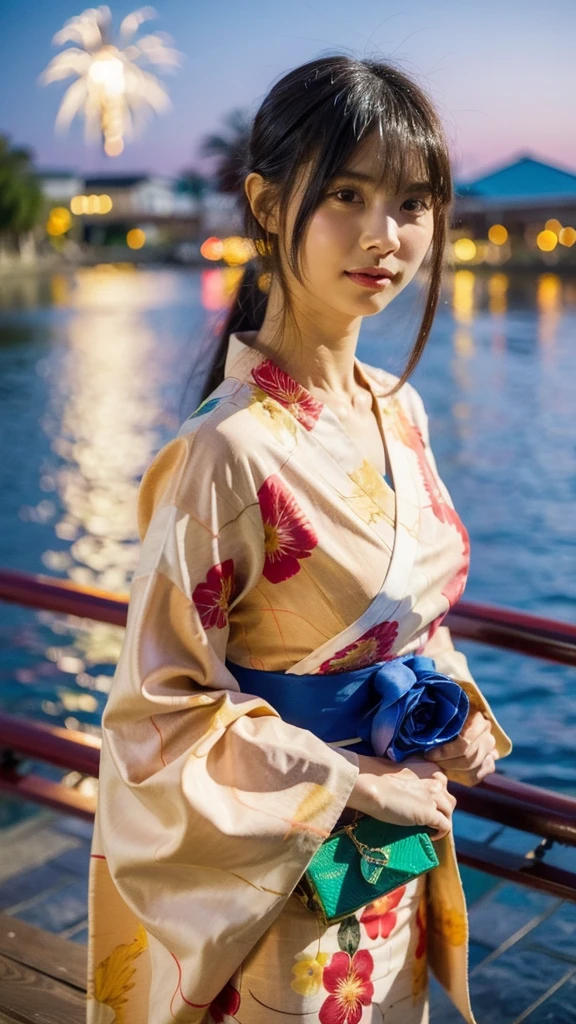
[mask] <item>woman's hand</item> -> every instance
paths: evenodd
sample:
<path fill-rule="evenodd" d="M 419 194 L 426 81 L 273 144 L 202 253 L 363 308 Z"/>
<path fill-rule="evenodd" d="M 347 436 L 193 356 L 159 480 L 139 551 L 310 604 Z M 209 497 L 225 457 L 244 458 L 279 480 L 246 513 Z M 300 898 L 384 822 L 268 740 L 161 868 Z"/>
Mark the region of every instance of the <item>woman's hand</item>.
<path fill-rule="evenodd" d="M 495 761 L 498 756 L 495 749 L 496 745 L 491 729 L 491 722 L 477 710 L 469 716 L 459 736 L 451 742 L 438 747 L 424 755 L 425 759 L 444 770 L 449 780 L 469 786 L 476 785 L 489 774 L 495 771 Z"/>
<path fill-rule="evenodd" d="M 447 790 L 447 778 L 442 770 L 420 758 L 408 758 L 400 764 L 382 758 L 359 755 L 359 774 L 347 805 L 376 819 L 394 824 L 427 826 L 438 831 L 430 837 L 434 842 L 447 835 L 452 828 L 452 815 L 456 800 Z"/>

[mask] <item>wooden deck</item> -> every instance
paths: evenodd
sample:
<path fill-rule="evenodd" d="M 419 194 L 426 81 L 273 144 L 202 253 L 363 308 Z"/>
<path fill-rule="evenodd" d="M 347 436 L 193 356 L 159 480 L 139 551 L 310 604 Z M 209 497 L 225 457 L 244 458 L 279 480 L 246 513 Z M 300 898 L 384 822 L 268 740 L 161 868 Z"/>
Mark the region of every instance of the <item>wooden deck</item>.
<path fill-rule="evenodd" d="M 86 1012 L 86 954 L 85 947 L 44 931 L 4 914 L 0 914 L 0 1024 L 85 1024 Z"/>
<path fill-rule="evenodd" d="M 87 883 L 91 830 L 90 824 L 43 810 L 24 822 L 0 832 L 0 1024 L 85 1024 L 85 956 L 87 936 Z M 470 957 L 472 999 L 479 1024 L 576 1024 L 576 904 L 465 868 L 461 869 L 468 900 L 471 938 Z M 459 812 L 455 816 L 455 834 L 501 849 L 523 854 L 537 845 L 537 837 Z M 431 984 L 431 1024 L 462 1024 L 462 1019 L 433 980 Z M 559 865 L 576 869 L 576 850 L 557 846 L 546 856 Z"/>

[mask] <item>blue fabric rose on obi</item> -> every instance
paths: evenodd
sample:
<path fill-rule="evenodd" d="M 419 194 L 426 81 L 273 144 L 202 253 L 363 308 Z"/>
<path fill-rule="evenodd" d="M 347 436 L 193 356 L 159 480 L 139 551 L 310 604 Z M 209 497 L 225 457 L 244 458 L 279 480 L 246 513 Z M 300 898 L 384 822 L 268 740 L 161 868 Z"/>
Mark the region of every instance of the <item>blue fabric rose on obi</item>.
<path fill-rule="evenodd" d="M 376 754 L 399 762 L 411 755 L 422 755 L 429 750 L 451 741 L 459 735 L 469 713 L 469 699 L 460 685 L 435 669 L 434 659 L 421 655 L 409 654 L 383 663 L 375 672 L 371 682 L 378 696 L 377 703 L 360 724 L 359 735 L 370 742 Z"/>

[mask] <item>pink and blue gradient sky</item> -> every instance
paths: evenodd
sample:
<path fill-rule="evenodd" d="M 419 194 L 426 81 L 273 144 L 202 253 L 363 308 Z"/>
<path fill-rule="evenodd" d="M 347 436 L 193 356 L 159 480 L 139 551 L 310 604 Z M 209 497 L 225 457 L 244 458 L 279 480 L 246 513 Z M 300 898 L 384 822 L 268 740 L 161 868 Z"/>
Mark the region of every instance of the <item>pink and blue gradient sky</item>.
<path fill-rule="evenodd" d="M 157 19 L 144 28 L 168 32 L 185 56 L 181 69 L 166 78 L 173 104 L 170 114 L 151 120 L 143 139 L 127 145 L 122 157 L 108 160 L 95 145 L 85 146 L 80 123 L 74 122 L 67 136 L 55 136 L 54 120 L 66 82 L 41 87 L 36 79 L 57 50 L 51 39 L 67 18 L 80 13 L 88 4 L 78 0 L 3 0 L 0 22 L 0 132 L 9 133 L 14 143 L 32 146 L 38 166 L 68 168 L 91 172 L 153 171 L 175 175 L 190 165 L 198 165 L 197 144 L 203 134 L 217 130 L 221 116 L 233 107 L 244 106 L 254 112 L 272 82 L 295 65 L 337 50 L 356 56 L 391 57 L 425 86 L 441 113 L 450 143 L 456 175 L 464 179 L 526 153 L 576 172 L 576 3 L 572 0 L 499 0 L 476 3 L 458 0 L 444 2 L 364 0 L 156 0 Z M 115 27 L 139 2 L 120 0 L 111 3 Z"/>

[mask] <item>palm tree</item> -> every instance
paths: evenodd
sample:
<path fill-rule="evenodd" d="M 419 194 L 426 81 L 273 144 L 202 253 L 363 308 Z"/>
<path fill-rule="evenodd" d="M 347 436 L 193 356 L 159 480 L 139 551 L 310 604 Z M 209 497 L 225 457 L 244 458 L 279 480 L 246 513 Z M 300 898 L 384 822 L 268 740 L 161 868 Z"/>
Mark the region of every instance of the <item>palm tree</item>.
<path fill-rule="evenodd" d="M 33 168 L 31 151 L 25 148 L 12 148 L 8 137 L 0 134 L 0 238 L 3 251 L 8 240 L 19 242 L 21 254 L 26 246 L 33 250 L 32 231 L 44 212 L 44 198 Z"/>
<path fill-rule="evenodd" d="M 223 119 L 227 130 L 222 134 L 214 134 L 205 136 L 200 143 L 200 152 L 202 156 L 216 157 L 215 174 L 218 188 L 221 192 L 237 194 L 242 188 L 242 173 L 246 157 L 251 127 L 251 119 L 247 110 L 237 108 L 228 113 Z"/>
<path fill-rule="evenodd" d="M 57 128 L 64 131 L 78 113 L 85 117 L 85 136 L 87 140 L 101 137 L 106 155 L 117 156 L 124 148 L 124 136 L 132 136 L 142 128 L 150 110 L 160 114 L 170 108 L 169 96 L 157 77 L 138 66 L 140 60 L 169 70 L 179 66 L 180 53 L 167 44 L 173 41 L 164 33 L 144 36 L 135 41 L 133 37 L 143 22 L 156 16 L 152 7 L 145 7 L 129 14 L 120 25 L 119 47 L 112 42 L 110 7 L 105 6 L 85 10 L 81 15 L 70 18 L 52 40 L 57 46 L 76 41 L 80 46 L 71 46 L 53 58 L 40 77 L 40 81 L 46 84 L 76 75 L 77 79 L 67 90 L 61 102 L 56 121 Z"/>
<path fill-rule="evenodd" d="M 209 189 L 210 185 L 210 179 L 195 168 L 191 168 L 181 172 L 177 185 L 177 191 L 190 195 L 199 201 L 201 201 Z"/>

